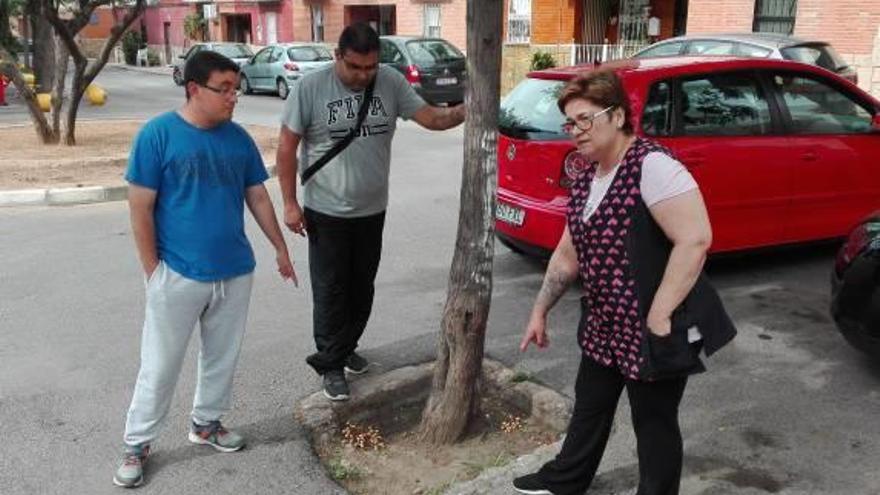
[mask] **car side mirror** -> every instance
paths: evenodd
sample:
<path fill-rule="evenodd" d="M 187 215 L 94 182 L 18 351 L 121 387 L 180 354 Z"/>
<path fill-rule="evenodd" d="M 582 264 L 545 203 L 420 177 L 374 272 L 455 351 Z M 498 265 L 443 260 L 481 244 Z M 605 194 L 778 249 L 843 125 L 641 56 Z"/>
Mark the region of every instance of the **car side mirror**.
<path fill-rule="evenodd" d="M 181 54 L 177 56 L 179 57 L 177 58 L 184 59 L 186 58 L 185 54 Z"/>
<path fill-rule="evenodd" d="M 880 133 L 880 111 L 879 111 L 873 116 L 872 120 L 872 124 L 871 127 L 873 132 Z"/>

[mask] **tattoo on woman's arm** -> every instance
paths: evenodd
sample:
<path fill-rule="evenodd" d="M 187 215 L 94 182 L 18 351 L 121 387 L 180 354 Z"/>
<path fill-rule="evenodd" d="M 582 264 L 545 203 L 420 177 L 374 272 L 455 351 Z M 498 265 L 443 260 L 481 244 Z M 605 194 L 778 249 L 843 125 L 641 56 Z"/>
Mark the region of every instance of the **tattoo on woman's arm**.
<path fill-rule="evenodd" d="M 566 291 L 574 278 L 563 272 L 551 268 L 545 276 L 543 284 L 537 298 L 536 304 L 548 309 L 552 308 Z"/>

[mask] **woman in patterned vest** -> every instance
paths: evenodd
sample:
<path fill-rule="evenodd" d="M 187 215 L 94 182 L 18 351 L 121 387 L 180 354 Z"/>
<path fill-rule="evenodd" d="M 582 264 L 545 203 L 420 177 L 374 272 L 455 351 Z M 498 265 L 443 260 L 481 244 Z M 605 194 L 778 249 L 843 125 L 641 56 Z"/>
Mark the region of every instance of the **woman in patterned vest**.
<path fill-rule="evenodd" d="M 537 472 L 513 480 L 515 489 L 524 494 L 582 495 L 592 482 L 610 434 L 620 394 L 625 387 L 630 404 L 639 460 L 639 485 L 637 495 L 678 495 L 682 462 L 682 441 L 677 414 L 689 374 L 705 371 L 698 354 L 703 350 L 708 357 L 731 340 L 736 332 L 717 295 L 701 271 L 713 236 L 706 209 L 698 186 L 685 167 L 663 146 L 634 135 L 629 102 L 618 75 L 609 70 L 596 70 L 575 78 L 564 87 L 557 105 L 567 118 L 563 127 L 590 164 L 573 184 L 564 233 L 552 256 L 520 347 L 524 352 L 531 342 L 542 348 L 547 346 L 546 316 L 571 283 L 578 279 L 582 282 L 582 315 L 576 332 L 582 355 L 575 387 L 575 407 L 560 454 Z"/>

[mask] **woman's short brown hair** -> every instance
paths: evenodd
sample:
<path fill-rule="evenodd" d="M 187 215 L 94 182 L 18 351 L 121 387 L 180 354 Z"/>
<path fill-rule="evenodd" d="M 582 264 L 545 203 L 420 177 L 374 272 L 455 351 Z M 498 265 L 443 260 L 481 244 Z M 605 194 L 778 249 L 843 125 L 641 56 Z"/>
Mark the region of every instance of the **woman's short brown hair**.
<path fill-rule="evenodd" d="M 581 99 L 603 108 L 610 107 L 621 108 L 624 113 L 624 123 L 621 130 L 627 134 L 633 134 L 633 127 L 631 120 L 631 111 L 628 97 L 623 87 L 622 81 L 614 71 L 609 69 L 600 69 L 578 75 L 565 85 L 558 99 L 559 110 L 564 113 L 566 105 L 574 100 Z"/>

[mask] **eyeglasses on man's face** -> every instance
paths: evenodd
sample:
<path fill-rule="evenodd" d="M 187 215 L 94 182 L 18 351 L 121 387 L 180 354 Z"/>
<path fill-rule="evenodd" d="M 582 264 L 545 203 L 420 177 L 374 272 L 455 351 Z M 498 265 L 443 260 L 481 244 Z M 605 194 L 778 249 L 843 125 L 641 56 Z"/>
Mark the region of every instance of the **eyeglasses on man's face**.
<path fill-rule="evenodd" d="M 232 97 L 237 98 L 241 96 L 242 92 L 239 88 L 233 87 L 216 88 L 211 86 L 207 84 L 200 84 L 198 85 L 226 98 L 230 98 Z"/>
<path fill-rule="evenodd" d="M 594 124 L 595 119 L 611 110 L 615 107 L 612 105 L 592 115 L 583 115 L 577 116 L 574 120 L 568 119 L 562 124 L 561 128 L 564 133 L 571 134 L 576 129 L 583 132 L 586 132 L 591 130 Z"/>

